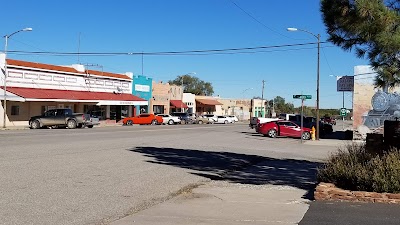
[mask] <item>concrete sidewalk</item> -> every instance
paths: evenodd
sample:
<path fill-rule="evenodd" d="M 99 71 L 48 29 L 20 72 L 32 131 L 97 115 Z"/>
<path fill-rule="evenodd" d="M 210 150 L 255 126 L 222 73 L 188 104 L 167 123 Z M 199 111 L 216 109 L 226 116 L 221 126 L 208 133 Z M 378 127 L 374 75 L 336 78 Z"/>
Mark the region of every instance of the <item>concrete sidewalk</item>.
<path fill-rule="evenodd" d="M 247 224 L 252 225 L 265 224 L 270 225 L 277 224 L 281 225 L 298 224 L 301 220 L 309 207 L 310 196 L 315 186 L 315 174 L 318 163 L 301 160 L 285 159 L 269 159 L 242 170 L 232 171 L 200 186 L 164 202 L 111 223 L 113 225 L 132 225 L 136 224 L 147 225 L 189 225 L 193 224 L 212 225 L 238 225 Z"/>
<path fill-rule="evenodd" d="M 197 188 L 188 193 L 184 193 L 166 202 L 111 223 L 113 225 L 132 225 L 136 224 L 147 225 L 188 225 L 192 224 L 213 225 L 236 225 L 249 224 L 253 225 L 264 224 L 270 225 L 275 224 L 283 225 L 298 224 L 301 220 L 309 207 L 306 200 L 302 198 L 306 193 L 306 191 L 294 187 L 274 185 L 258 185 L 234 184 L 222 181 L 214 181 Z"/>

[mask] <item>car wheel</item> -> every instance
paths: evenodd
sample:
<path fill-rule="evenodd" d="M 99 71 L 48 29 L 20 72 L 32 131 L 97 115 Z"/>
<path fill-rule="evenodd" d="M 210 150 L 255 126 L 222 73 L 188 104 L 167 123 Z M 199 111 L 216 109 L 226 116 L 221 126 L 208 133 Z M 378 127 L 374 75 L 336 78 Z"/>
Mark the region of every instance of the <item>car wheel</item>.
<path fill-rule="evenodd" d="M 151 125 L 157 125 L 157 120 L 153 120 L 151 123 Z"/>
<path fill-rule="evenodd" d="M 130 125 L 128 126 L 133 125 L 133 121 L 132 120 L 128 120 L 126 123 L 126 125 Z"/>
<path fill-rule="evenodd" d="M 308 132 L 303 132 L 302 137 L 303 140 L 307 140 L 311 139 L 311 134 Z"/>
<path fill-rule="evenodd" d="M 33 120 L 35 121 L 31 122 L 31 129 L 39 129 L 40 127 L 40 122 L 37 120 Z"/>
<path fill-rule="evenodd" d="M 203 122 L 204 121 L 200 120 L 199 119 L 198 124 L 203 124 Z"/>
<path fill-rule="evenodd" d="M 225 119 L 224 124 L 228 124 L 228 121 L 226 120 Z"/>
<path fill-rule="evenodd" d="M 168 123 L 168 125 L 173 125 L 174 123 L 174 121 L 173 120 L 169 120 Z"/>
<path fill-rule="evenodd" d="M 271 138 L 275 138 L 277 135 L 277 131 L 274 129 L 272 129 L 268 131 L 268 136 Z"/>
<path fill-rule="evenodd" d="M 90 128 L 93 128 L 93 125 L 89 125 L 86 127 Z"/>
<path fill-rule="evenodd" d="M 68 120 L 67 123 L 67 127 L 70 129 L 74 129 L 78 126 L 77 125 L 76 121 L 71 119 L 72 120 Z"/>

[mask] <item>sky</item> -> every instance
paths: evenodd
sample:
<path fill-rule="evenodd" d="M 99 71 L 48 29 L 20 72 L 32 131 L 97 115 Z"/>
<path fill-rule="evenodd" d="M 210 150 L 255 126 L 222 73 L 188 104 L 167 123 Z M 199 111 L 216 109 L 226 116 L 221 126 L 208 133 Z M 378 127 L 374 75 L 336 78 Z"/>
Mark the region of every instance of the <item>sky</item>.
<path fill-rule="evenodd" d="M 262 95 L 262 81 L 265 79 L 264 98 L 269 99 L 279 95 L 296 106 L 300 105 L 300 100 L 293 99 L 293 94 L 311 94 L 313 99 L 305 101 L 306 105 L 315 106 L 317 69 L 317 44 L 297 45 L 307 43 L 316 43 L 317 39 L 310 34 L 303 32 L 289 32 L 285 29 L 291 26 L 321 35 L 321 42 L 325 42 L 328 37 L 319 8 L 319 0 L 285 0 L 280 1 L 264 0 L 160 0 L 80 1 L 75 0 L 63 1 L 52 1 L 48 0 L 34 1 L 12 0 L 3 5 L 2 18 L 8 18 L 0 20 L 0 35 L 4 36 L 26 27 L 34 28 L 32 32 L 22 32 L 12 36 L 8 42 L 8 53 L 7 58 L 58 65 L 85 64 L 90 69 L 116 73 L 132 72 L 136 75 L 143 74 L 157 81 L 168 81 L 185 74 L 192 74 L 205 81 L 211 82 L 214 88 L 214 95 L 226 98 L 249 98 Z M 369 65 L 367 60 L 357 58 L 354 52 L 347 52 L 329 43 L 322 43 L 320 57 L 320 108 L 342 108 L 342 92 L 336 92 L 336 76 L 353 75 L 355 65 Z M 150 55 L 146 53 L 159 52 L 207 50 L 260 47 L 261 45 L 267 48 L 248 51 L 224 52 L 213 54 Z M 84 53 L 142 53 L 144 54 L 98 55 L 83 55 L 39 54 L 31 52 Z M 352 108 L 351 93 L 345 93 L 345 108 Z M 288 46 L 272 48 L 270 46 Z"/>

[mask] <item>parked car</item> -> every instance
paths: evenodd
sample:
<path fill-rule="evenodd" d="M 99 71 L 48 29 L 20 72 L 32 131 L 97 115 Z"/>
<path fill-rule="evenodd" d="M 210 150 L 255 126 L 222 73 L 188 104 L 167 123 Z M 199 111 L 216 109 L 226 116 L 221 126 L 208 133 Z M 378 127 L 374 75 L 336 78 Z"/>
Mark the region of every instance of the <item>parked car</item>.
<path fill-rule="evenodd" d="M 159 116 L 152 114 L 140 114 L 140 115 L 133 117 L 127 117 L 123 119 L 123 124 L 125 125 L 142 124 L 149 124 L 153 125 L 162 124 L 163 122 L 163 118 L 160 116 Z"/>
<path fill-rule="evenodd" d="M 86 127 L 92 128 L 93 124 L 89 124 L 90 118 L 89 114 L 79 113 L 73 113 L 71 109 L 66 108 L 64 109 L 59 109 L 49 110 L 42 114 L 43 115 L 31 117 L 29 121 L 29 125 L 31 129 L 36 129 L 44 127 L 67 127 L 71 129 Z"/>
<path fill-rule="evenodd" d="M 210 122 L 211 123 L 215 123 L 217 121 L 218 117 L 216 115 L 212 114 L 204 114 L 203 116 L 208 118 Z"/>
<path fill-rule="evenodd" d="M 194 120 L 190 117 L 189 113 L 183 112 L 172 112 L 171 115 L 173 116 L 177 116 L 181 121 L 181 123 L 190 124 L 194 123 L 196 121 Z"/>
<path fill-rule="evenodd" d="M 196 123 L 199 124 L 213 124 L 214 122 L 214 120 L 209 120 L 209 118 L 204 116 L 198 116 L 196 119 Z"/>
<path fill-rule="evenodd" d="M 166 124 L 171 125 L 181 123 L 181 121 L 179 117 L 166 114 L 159 114 L 156 116 L 161 116 L 163 120 L 162 124 Z"/>
<path fill-rule="evenodd" d="M 311 137 L 311 129 L 303 127 L 303 133 L 301 127 L 296 124 L 290 121 L 285 120 L 282 120 L 278 121 L 274 121 L 262 124 L 259 125 L 259 133 L 263 134 L 264 136 L 268 136 L 272 138 L 274 138 L 278 136 L 284 136 L 300 138 L 300 137 L 305 140 L 309 140 Z"/>
<path fill-rule="evenodd" d="M 238 116 L 232 115 L 227 116 L 230 117 L 232 119 L 232 123 L 234 123 L 239 121 L 237 117 Z"/>
<path fill-rule="evenodd" d="M 213 122 L 215 123 L 224 124 L 232 123 L 232 119 L 230 117 L 226 116 L 217 116 L 217 121 Z"/>

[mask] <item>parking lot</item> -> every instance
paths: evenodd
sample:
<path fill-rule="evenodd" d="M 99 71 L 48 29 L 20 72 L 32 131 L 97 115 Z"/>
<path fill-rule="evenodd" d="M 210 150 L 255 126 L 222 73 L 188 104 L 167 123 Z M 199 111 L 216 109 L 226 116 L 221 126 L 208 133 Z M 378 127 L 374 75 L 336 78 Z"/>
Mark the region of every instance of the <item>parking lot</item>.
<path fill-rule="evenodd" d="M 299 139 L 281 138 L 271 139 L 258 135 L 244 123 L 216 125 L 218 124 L 163 126 L 124 126 L 87 129 L 53 129 L 0 131 L 0 170 L 2 174 L 0 178 L 0 220 L 5 224 L 91 224 L 106 223 L 152 206 L 197 184 L 209 181 L 229 171 L 242 169 L 268 159 L 291 159 L 290 163 L 302 160 L 318 163 L 338 147 L 334 145 L 315 145 L 301 144 Z"/>

